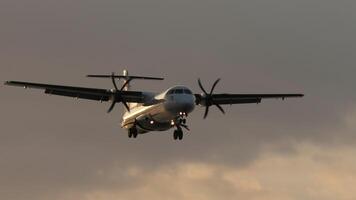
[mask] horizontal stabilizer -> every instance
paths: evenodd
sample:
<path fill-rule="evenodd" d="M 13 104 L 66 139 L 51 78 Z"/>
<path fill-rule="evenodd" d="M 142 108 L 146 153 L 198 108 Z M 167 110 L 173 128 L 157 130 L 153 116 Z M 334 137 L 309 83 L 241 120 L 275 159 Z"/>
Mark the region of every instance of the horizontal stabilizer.
<path fill-rule="evenodd" d="M 131 76 L 115 75 L 87 75 L 87 77 L 94 78 L 111 78 L 124 79 L 128 80 L 126 79 L 136 79 L 153 80 L 164 80 L 164 78 L 156 77 L 137 76 Z"/>

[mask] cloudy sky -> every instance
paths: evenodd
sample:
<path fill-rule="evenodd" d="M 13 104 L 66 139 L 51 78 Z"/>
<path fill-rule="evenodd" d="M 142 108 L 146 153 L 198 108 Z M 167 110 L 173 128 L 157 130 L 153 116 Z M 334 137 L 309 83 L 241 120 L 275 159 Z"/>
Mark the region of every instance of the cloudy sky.
<path fill-rule="evenodd" d="M 356 2 L 349 0 L 241 0 L 237 1 L 187 0 L 176 1 L 104 0 L 100 1 L 88 0 L 0 0 L 0 81 L 17 80 L 90 87 L 111 88 L 110 80 L 87 79 L 85 74 L 120 72 L 126 67 L 132 74 L 162 76 L 166 78 L 163 82 L 134 82 L 133 90 L 161 91 L 174 84 L 183 84 L 200 94 L 196 79 L 201 77 L 207 88 L 218 78 L 223 78 L 215 92 L 258 93 L 302 92 L 306 94 L 305 98 L 285 101 L 267 100 L 261 104 L 226 106 L 227 114 L 223 115 L 216 109 L 211 109 L 208 119 L 202 120 L 203 109 L 198 107 L 188 120 L 191 130 L 180 143 L 172 139 L 172 131 L 143 135 L 134 140 L 128 138 L 126 132 L 119 127 L 123 108 L 118 106 L 112 114 L 106 114 L 109 104 L 44 95 L 42 91 L 0 86 L 0 200 L 57 200 L 182 199 L 236 199 L 259 200 L 263 199 L 304 200 L 347 200 L 356 199 L 354 188 L 356 184 L 356 97 L 355 89 L 356 59 Z"/>

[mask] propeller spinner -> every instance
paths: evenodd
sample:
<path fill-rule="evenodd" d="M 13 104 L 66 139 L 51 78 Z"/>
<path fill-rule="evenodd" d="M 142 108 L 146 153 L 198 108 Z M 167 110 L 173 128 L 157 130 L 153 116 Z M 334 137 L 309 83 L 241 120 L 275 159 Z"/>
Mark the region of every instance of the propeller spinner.
<path fill-rule="evenodd" d="M 198 82 L 199 86 L 203 92 L 202 99 L 204 103 L 202 105 L 206 106 L 205 107 L 204 120 L 208 115 L 209 111 L 209 107 L 213 105 L 215 105 L 224 115 L 225 113 L 225 112 L 223 108 L 219 104 L 215 103 L 212 97 L 214 90 L 216 86 L 219 82 L 221 80 L 220 78 L 215 81 L 210 91 L 210 93 L 207 93 L 207 92 L 204 88 L 201 82 L 200 78 L 199 77 Z"/>
<path fill-rule="evenodd" d="M 110 113 L 113 109 L 118 101 L 118 97 L 120 97 L 120 92 L 122 92 L 125 87 L 129 82 L 129 80 L 124 84 L 120 90 L 118 88 L 115 79 L 115 74 L 116 73 L 112 72 L 111 77 L 111 79 L 115 89 L 114 90 L 112 96 L 112 103 L 107 112 Z M 127 103 L 123 98 L 119 98 L 127 110 L 128 111 L 130 112 L 130 109 Z"/>

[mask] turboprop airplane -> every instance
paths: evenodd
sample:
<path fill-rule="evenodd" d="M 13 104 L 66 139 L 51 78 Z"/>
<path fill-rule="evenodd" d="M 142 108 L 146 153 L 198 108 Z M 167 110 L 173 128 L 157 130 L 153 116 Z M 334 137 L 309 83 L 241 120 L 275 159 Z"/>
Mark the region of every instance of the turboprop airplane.
<path fill-rule="evenodd" d="M 215 94 L 214 90 L 220 79 L 216 79 L 209 93 L 203 86 L 200 79 L 198 79 L 199 86 L 203 93 L 201 94 L 194 94 L 188 87 L 182 86 L 174 86 L 161 93 L 157 93 L 138 91 L 130 91 L 130 85 L 131 81 L 136 79 L 151 80 L 164 80 L 163 78 L 140 76 L 130 76 L 127 70 L 124 70 L 122 75 L 116 75 L 113 73 L 110 75 L 87 75 L 87 77 L 100 78 L 110 78 L 115 89 L 104 89 L 90 88 L 44 84 L 27 82 L 13 81 L 7 81 L 4 85 L 19 86 L 26 88 L 31 88 L 42 89 L 47 94 L 64 96 L 83 99 L 99 101 L 111 101 L 111 105 L 107 112 L 111 112 L 117 103 L 122 103 L 126 109 L 126 111 L 123 116 L 121 127 L 126 129 L 130 138 L 136 138 L 138 135 L 154 131 L 164 131 L 174 128 L 173 136 L 174 140 L 182 140 L 183 136 L 183 129 L 190 130 L 186 124 L 186 120 L 188 116 L 194 109 L 196 105 L 205 107 L 204 120 L 208 115 L 210 106 L 216 106 L 224 115 L 225 112 L 221 105 L 230 104 L 239 104 L 260 103 L 262 99 L 272 98 L 283 99 L 293 97 L 303 97 L 303 94 L 226 94 L 228 93 Z M 123 83 L 120 88 L 117 86 L 116 79 L 122 79 Z"/>

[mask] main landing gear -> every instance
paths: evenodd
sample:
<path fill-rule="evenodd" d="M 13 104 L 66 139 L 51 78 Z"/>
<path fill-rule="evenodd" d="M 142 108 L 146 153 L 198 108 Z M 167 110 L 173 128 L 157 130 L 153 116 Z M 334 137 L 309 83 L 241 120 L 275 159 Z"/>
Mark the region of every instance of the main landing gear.
<path fill-rule="evenodd" d="M 128 137 L 130 138 L 134 137 L 132 138 L 137 138 L 138 132 L 136 127 L 133 127 L 129 129 L 128 132 Z"/>

